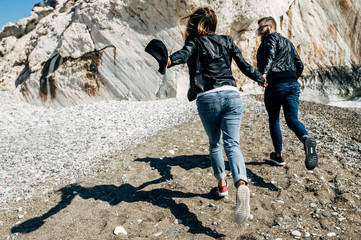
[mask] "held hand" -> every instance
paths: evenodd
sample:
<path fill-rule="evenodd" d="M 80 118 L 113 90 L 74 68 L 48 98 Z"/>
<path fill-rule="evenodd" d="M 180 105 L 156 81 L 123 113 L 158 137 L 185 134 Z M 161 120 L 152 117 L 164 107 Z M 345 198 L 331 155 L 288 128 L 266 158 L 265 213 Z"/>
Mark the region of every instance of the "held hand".
<path fill-rule="evenodd" d="M 167 68 L 171 66 L 171 60 L 168 56 L 168 60 L 166 68 L 167 66 Z"/>
<path fill-rule="evenodd" d="M 264 88 L 268 86 L 268 84 L 266 83 L 258 83 L 259 86 L 264 87 Z"/>
<path fill-rule="evenodd" d="M 265 83 L 258 83 L 258 85 L 264 87 L 264 88 L 268 86 L 267 81 L 267 75 L 265 74 L 261 75 L 264 77 L 265 81 Z"/>

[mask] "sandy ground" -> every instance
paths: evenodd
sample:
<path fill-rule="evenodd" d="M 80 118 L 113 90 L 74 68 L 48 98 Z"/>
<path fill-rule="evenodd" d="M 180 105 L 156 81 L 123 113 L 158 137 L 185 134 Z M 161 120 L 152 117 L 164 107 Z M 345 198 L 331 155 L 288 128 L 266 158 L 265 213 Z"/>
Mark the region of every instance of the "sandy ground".
<path fill-rule="evenodd" d="M 300 117 L 309 131 L 318 140 L 319 166 L 313 171 L 307 171 L 304 165 L 304 156 L 303 147 L 292 132 L 287 129 L 283 119 L 282 124 L 286 164 L 283 168 L 275 166 L 268 161 L 272 147 L 267 124 L 267 117 L 263 109 L 253 110 L 245 109 L 241 131 L 241 149 L 245 158 L 248 175 L 250 182 L 252 219 L 242 224 L 234 223 L 233 212 L 235 205 L 235 187 L 230 187 L 228 197 L 221 199 L 215 196 L 216 181 L 212 173 L 208 155 L 208 141 L 198 117 L 179 126 L 167 129 L 154 136 L 144 139 L 143 143 L 113 155 L 99 165 L 96 175 L 86 176 L 73 185 L 66 184 L 61 189 L 45 196 L 41 195 L 32 199 L 18 201 L 13 204 L 17 211 L 0 213 L 0 239 L 215 239 L 291 239 L 299 236 L 311 239 L 361 239 L 360 162 L 361 110 L 345 109 L 304 102 L 300 106 Z M 128 233 L 115 235 L 113 231 L 118 226 L 122 226 Z M 262 101 L 261 95 L 254 98 Z M 233 182 L 230 173 L 228 182 Z"/>

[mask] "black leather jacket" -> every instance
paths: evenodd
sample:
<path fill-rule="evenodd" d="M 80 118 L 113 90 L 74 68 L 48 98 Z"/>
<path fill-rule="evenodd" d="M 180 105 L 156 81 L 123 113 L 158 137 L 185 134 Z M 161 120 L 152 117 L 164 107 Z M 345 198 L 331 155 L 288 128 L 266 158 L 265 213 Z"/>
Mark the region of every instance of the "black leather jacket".
<path fill-rule="evenodd" d="M 195 88 L 196 93 L 204 92 L 209 90 L 227 85 L 236 86 L 235 78 L 232 75 L 231 64 L 233 58 L 240 70 L 248 77 L 258 82 L 263 83 L 266 81 L 259 72 L 244 60 L 241 52 L 235 44 L 230 36 L 212 34 L 208 35 L 198 36 L 188 36 L 182 49 L 174 53 L 170 57 L 172 66 L 180 64 L 187 63 L 190 76 L 190 85 Z"/>
<path fill-rule="evenodd" d="M 257 66 L 259 71 L 263 74 L 267 74 L 267 80 L 268 84 L 273 84 L 283 82 L 291 82 L 295 81 L 299 78 L 302 73 L 304 67 L 302 62 L 292 42 L 278 33 L 274 32 L 265 37 L 260 46 L 257 52 Z"/>

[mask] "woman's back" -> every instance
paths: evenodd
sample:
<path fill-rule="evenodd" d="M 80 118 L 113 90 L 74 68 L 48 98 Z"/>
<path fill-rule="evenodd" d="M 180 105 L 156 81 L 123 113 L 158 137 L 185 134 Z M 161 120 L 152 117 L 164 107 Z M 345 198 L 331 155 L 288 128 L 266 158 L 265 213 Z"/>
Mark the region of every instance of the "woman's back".
<path fill-rule="evenodd" d="M 211 79 L 212 78 L 218 80 L 224 79 L 225 80 L 233 80 L 231 68 L 231 63 L 232 59 L 231 54 L 230 37 L 222 35 L 210 34 L 212 35 L 196 36 L 195 40 L 199 49 L 198 53 L 199 55 L 199 64 L 201 64 L 203 77 L 207 79 Z"/>
<path fill-rule="evenodd" d="M 231 64 L 233 58 L 240 70 L 248 77 L 263 84 L 265 81 L 261 74 L 245 61 L 241 52 L 235 44 L 233 39 L 229 36 L 212 33 L 208 35 L 188 36 L 182 49 L 174 53 L 170 57 L 171 63 L 169 67 L 183 63 L 187 63 L 189 70 L 191 86 L 194 83 L 196 93 L 200 93 L 203 92 L 227 85 L 236 87 L 236 82 L 232 75 Z"/>

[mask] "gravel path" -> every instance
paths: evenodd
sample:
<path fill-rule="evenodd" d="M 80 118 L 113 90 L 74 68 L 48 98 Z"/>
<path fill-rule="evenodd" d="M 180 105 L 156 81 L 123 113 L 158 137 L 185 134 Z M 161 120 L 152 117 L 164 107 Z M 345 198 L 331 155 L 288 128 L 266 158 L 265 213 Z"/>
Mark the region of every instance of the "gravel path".
<path fill-rule="evenodd" d="M 6 92 L 0 91 L 0 100 L 2 104 L 0 115 L 0 200 L 0 209 L 7 209 L 7 204 L 15 200 L 27 199 L 40 192 L 45 194 L 52 191 L 62 184 L 76 181 L 77 177 L 92 174 L 96 166 L 105 158 L 115 151 L 124 149 L 130 145 L 136 143 L 145 137 L 154 135 L 160 130 L 179 124 L 196 115 L 195 104 L 189 102 L 185 99 L 171 99 L 156 101 L 139 102 L 133 101 L 104 101 L 63 108 L 47 108 L 30 105 L 19 101 Z"/>

